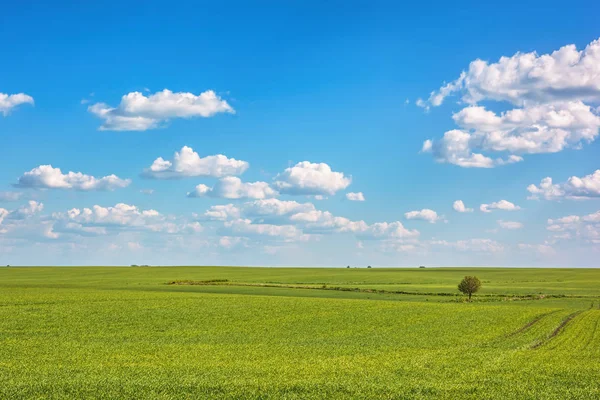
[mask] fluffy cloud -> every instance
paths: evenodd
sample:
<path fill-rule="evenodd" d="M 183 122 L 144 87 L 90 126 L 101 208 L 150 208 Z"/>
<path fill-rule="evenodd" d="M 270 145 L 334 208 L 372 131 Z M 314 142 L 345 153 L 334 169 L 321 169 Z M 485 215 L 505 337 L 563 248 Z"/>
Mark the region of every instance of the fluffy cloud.
<path fill-rule="evenodd" d="M 303 234 L 301 230 L 294 226 L 290 225 L 257 224 L 248 219 L 236 219 L 238 220 L 226 221 L 224 224 L 224 228 L 222 231 L 228 236 L 241 236 L 245 237 L 258 235 L 259 236 L 265 236 L 282 238 L 286 240 L 304 240 L 308 239 L 308 236 Z"/>
<path fill-rule="evenodd" d="M 34 104 L 34 99 L 30 96 L 23 93 L 14 94 L 10 95 L 2 93 L 0 93 L 0 111 L 5 117 L 9 115 L 12 109 L 22 104 Z"/>
<path fill-rule="evenodd" d="M 161 157 L 157 158 L 150 167 L 145 170 L 142 175 L 145 177 L 156 179 L 178 179 L 188 177 L 195 177 L 202 176 L 219 178 L 230 175 L 240 175 L 248 169 L 249 165 L 247 162 L 227 157 L 223 155 L 214 155 L 201 158 L 192 148 L 185 146 L 179 151 L 174 154 L 173 161 L 165 160 Z"/>
<path fill-rule="evenodd" d="M 600 170 L 596 170 L 594 173 L 580 178 L 575 176 L 570 177 L 565 183 L 553 184 L 553 179 L 549 177 L 543 178 L 538 187 L 532 183 L 526 189 L 532 194 L 527 199 L 538 199 L 542 197 L 547 200 L 558 200 L 563 198 L 570 199 L 584 199 L 600 197 Z"/>
<path fill-rule="evenodd" d="M 589 143 L 597 137 L 600 127 L 600 115 L 589 106 L 578 101 L 538 105 L 506 111 L 499 115 L 479 106 L 470 106 L 453 115 L 453 119 L 460 128 L 446 132 L 441 140 L 429 140 L 425 142 L 422 151 L 432 153 L 436 161 L 454 164 L 463 167 L 471 167 L 488 168 L 522 161 L 521 154 L 548 153 L 560 152 L 566 148 L 578 148 L 584 143 Z M 487 154 L 508 153 L 508 157 L 491 158 Z"/>
<path fill-rule="evenodd" d="M 458 212 L 462 213 L 469 212 L 473 212 L 473 209 L 471 208 L 467 208 L 463 202 L 462 200 L 456 200 L 453 204 L 453 209 Z"/>
<path fill-rule="evenodd" d="M 347 188 L 351 182 L 351 178 L 345 176 L 340 172 L 335 172 L 331 170 L 330 166 L 324 163 L 313 163 L 306 161 L 297 164 L 293 167 L 288 168 L 282 173 L 276 176 L 274 185 L 281 193 L 293 195 L 333 195 L 338 191 Z"/>
<path fill-rule="evenodd" d="M 497 220 L 498 225 L 502 228 L 512 230 L 519 229 L 523 228 L 523 224 L 519 222 L 513 221 L 509 221 Z"/>
<path fill-rule="evenodd" d="M 463 72 L 460 77 L 431 95 L 428 102 L 420 103 L 425 107 L 440 105 L 447 96 L 455 92 L 463 93 L 462 100 L 470 105 L 452 116 L 459 128 L 446 132 L 440 140 L 428 140 L 423 144 L 422 151 L 432 153 L 437 161 L 468 167 L 488 168 L 522 161 L 522 154 L 549 153 L 559 152 L 567 148 L 577 148 L 596 139 L 600 129 L 600 111 L 587 104 L 600 102 L 600 69 L 599 65 L 600 41 L 595 40 L 584 51 L 579 51 L 572 45 L 566 46 L 551 54 L 539 56 L 535 53 L 518 53 L 511 57 L 502 57 L 498 63 L 490 64 L 480 60 L 472 62 L 468 72 Z M 484 100 L 507 102 L 521 107 L 498 114 L 476 104 Z M 493 158 L 494 153 L 502 155 Z"/>
<path fill-rule="evenodd" d="M 327 211 L 313 210 L 312 211 L 296 213 L 290 216 L 290 221 L 299 224 L 309 231 L 313 233 L 342 232 L 353 232 L 353 233 L 365 231 L 367 228 L 367 224 L 363 221 L 352 221 L 343 217 L 336 217 Z"/>
<path fill-rule="evenodd" d="M 3 208 L 0 208 L 0 224 L 5 220 L 22 220 L 31 217 L 36 214 L 40 213 L 44 208 L 43 204 L 36 201 L 30 200 L 24 205 L 12 211 L 9 211 Z"/>
<path fill-rule="evenodd" d="M 495 209 L 496 210 L 514 211 L 522 209 L 520 207 L 508 201 L 504 200 L 499 200 L 501 201 L 490 203 L 492 204 L 481 204 L 480 209 L 483 213 L 484 212 L 488 213 Z"/>
<path fill-rule="evenodd" d="M 219 220 L 223 221 L 234 218 L 236 219 L 240 217 L 240 210 L 232 204 L 226 205 L 219 205 L 211 206 L 209 210 L 204 213 L 204 217 L 210 220 Z"/>
<path fill-rule="evenodd" d="M 238 208 L 232 204 L 213 206 L 204 214 L 205 218 L 214 220 L 225 221 L 223 234 L 227 236 L 244 236 L 244 234 L 259 234 L 265 236 L 280 236 L 287 238 L 306 239 L 308 234 L 349 233 L 363 239 L 384 240 L 396 240 L 413 239 L 419 237 L 419 231 L 406 229 L 401 222 L 380 222 L 369 225 L 363 221 L 353 221 L 344 217 L 338 217 L 327 211 L 317 210 L 312 203 L 300 203 L 293 201 L 284 201 L 277 199 L 263 199 L 244 203 Z M 277 226 L 286 228 L 273 228 Z"/>
<path fill-rule="evenodd" d="M 154 222 L 162 219 L 163 217 L 157 210 L 141 210 L 136 206 L 123 203 L 119 203 L 112 207 L 103 207 L 95 204 L 92 208 L 85 208 L 81 209 L 75 208 L 71 209 L 65 213 L 58 213 L 53 216 L 58 219 L 64 219 L 82 224 L 105 226 L 130 226 L 132 227 L 148 225 L 149 222 Z"/>
<path fill-rule="evenodd" d="M 83 191 L 102 190 L 111 190 L 127 187 L 132 181 L 128 179 L 122 179 L 115 175 L 111 175 L 100 178 L 84 174 L 80 172 L 70 172 L 63 174 L 59 168 L 54 168 L 50 165 L 41 165 L 28 172 L 25 172 L 14 186 L 24 188 L 59 189 L 71 189 Z"/>
<path fill-rule="evenodd" d="M 294 214 L 311 212 L 316 210 L 315 206 L 311 203 L 301 203 L 294 201 L 284 201 L 276 199 L 266 199 L 262 200 L 258 200 L 250 202 L 246 202 L 243 206 L 243 212 L 246 217 L 256 219 L 263 219 L 271 217 L 288 217 Z"/>
<path fill-rule="evenodd" d="M 352 192 L 350 192 L 346 194 L 346 198 L 351 201 L 358 201 L 362 202 L 365 201 L 365 198 L 362 192 L 358 192 L 354 193 Z"/>
<path fill-rule="evenodd" d="M 421 233 L 417 230 L 412 230 L 405 228 L 399 220 L 394 222 L 381 222 L 368 225 L 361 231 L 357 232 L 357 236 L 361 239 L 412 239 L 417 238 Z"/>
<path fill-rule="evenodd" d="M 517 105 L 524 105 L 530 103 L 545 103 L 580 99 L 584 101 L 600 102 L 600 39 L 592 41 L 584 50 L 578 51 L 575 45 L 567 45 L 549 54 L 539 55 L 535 52 L 525 53 L 517 53 L 510 57 L 502 57 L 497 63 L 491 63 L 478 59 L 470 63 L 468 71 L 463 73 L 454 81 L 444 86 L 438 91 L 431 94 L 428 103 L 434 106 L 439 106 L 449 94 L 463 92 L 462 101 L 473 104 L 483 100 L 505 101 Z"/>
<path fill-rule="evenodd" d="M 187 193 L 188 197 L 202 197 L 207 196 L 219 198 L 236 199 L 246 198 L 255 199 L 262 199 L 277 196 L 278 192 L 274 190 L 265 182 L 260 182 L 246 183 L 242 182 L 240 178 L 228 176 L 220 179 L 212 189 L 206 185 L 202 184 L 197 185 L 194 191 Z"/>
<path fill-rule="evenodd" d="M 166 89 L 161 92 L 146 96 L 140 92 L 132 92 L 122 96 L 120 104 L 116 107 L 111 107 L 104 103 L 97 103 L 88 107 L 89 111 L 104 121 L 99 130 L 132 131 L 142 131 L 159 127 L 162 122 L 175 118 L 211 117 L 219 113 L 235 113 L 233 109 L 226 101 L 222 99 L 212 90 L 206 91 L 198 95 L 185 92 L 175 93 Z"/>
<path fill-rule="evenodd" d="M 410 220 L 416 219 L 420 220 L 424 220 L 430 223 L 435 223 L 442 219 L 436 212 L 430 209 L 423 209 L 419 211 L 412 211 L 405 213 L 405 217 Z"/>

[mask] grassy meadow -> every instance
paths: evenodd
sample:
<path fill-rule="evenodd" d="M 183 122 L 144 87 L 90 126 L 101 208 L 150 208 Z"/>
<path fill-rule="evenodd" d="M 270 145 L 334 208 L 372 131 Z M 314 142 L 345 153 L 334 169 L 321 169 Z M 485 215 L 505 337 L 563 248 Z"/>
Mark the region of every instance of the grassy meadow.
<path fill-rule="evenodd" d="M 0 399 L 115 399 L 132 398 L 155 399 L 207 398 L 214 399 L 321 399 L 325 398 L 400 399 L 600 399 L 600 269 L 503 269 L 499 268 L 353 269 L 204 267 L 0 267 Z M 455 287 L 464 275 L 478 275 L 484 286 L 469 304 Z"/>

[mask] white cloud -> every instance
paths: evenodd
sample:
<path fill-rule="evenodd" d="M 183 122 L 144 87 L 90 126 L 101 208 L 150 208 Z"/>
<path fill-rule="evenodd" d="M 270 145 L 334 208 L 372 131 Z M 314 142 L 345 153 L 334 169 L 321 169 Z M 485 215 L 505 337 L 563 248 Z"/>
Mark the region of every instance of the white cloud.
<path fill-rule="evenodd" d="M 589 143 L 597 137 L 600 129 L 600 115 L 589 106 L 577 101 L 539 105 L 506 111 L 499 115 L 479 106 L 470 106 L 453 115 L 453 119 L 460 128 L 446 132 L 441 140 L 428 140 L 424 144 L 421 152 L 432 152 L 436 161 L 454 164 L 463 167 L 471 167 L 488 168 L 522 161 L 521 154 L 550 153 L 558 152 L 568 148 L 579 148 L 584 143 Z M 491 158 L 487 154 L 508 153 L 508 157 Z"/>
<path fill-rule="evenodd" d="M 550 246 L 546 244 L 527 244 L 521 243 L 517 245 L 519 249 L 525 251 L 534 251 L 543 255 L 554 255 L 556 252 L 553 247 Z"/>
<path fill-rule="evenodd" d="M 240 237 L 223 236 L 219 238 L 219 246 L 223 247 L 224 248 L 229 249 L 240 246 L 246 247 L 248 242 L 247 238 L 241 237 Z"/>
<path fill-rule="evenodd" d="M 0 192 L 0 201 L 7 202 L 12 202 L 17 201 L 22 197 L 23 193 L 19 192 Z"/>
<path fill-rule="evenodd" d="M 357 236 L 362 239 L 411 239 L 417 238 L 421 233 L 417 230 L 410 230 L 404 227 L 400 221 L 393 222 L 381 222 L 367 225 L 364 230 L 357 232 Z"/>
<path fill-rule="evenodd" d="M 488 213 L 495 209 L 497 210 L 514 211 L 522 209 L 518 206 L 506 200 L 499 200 L 501 201 L 490 203 L 492 204 L 481 204 L 480 209 L 483 213 L 484 212 Z"/>
<path fill-rule="evenodd" d="M 559 200 L 563 198 L 570 199 L 584 199 L 600 197 L 600 169 L 589 175 L 580 178 L 575 176 L 570 177 L 565 183 L 557 184 L 553 184 L 552 178 L 546 177 L 540 182 L 539 187 L 533 184 L 529 185 L 526 189 L 532 194 L 527 199 L 538 199 L 542 197 L 547 200 Z"/>
<path fill-rule="evenodd" d="M 34 99 L 30 96 L 23 93 L 14 94 L 10 95 L 2 93 L 0 93 L 0 111 L 5 117 L 9 115 L 12 109 L 22 104 L 34 104 Z"/>
<path fill-rule="evenodd" d="M 280 223 L 289 221 L 289 217 L 294 214 L 311 212 L 316 210 L 315 206 L 311 203 L 299 203 L 295 201 L 284 201 L 276 199 L 263 199 L 244 203 L 243 208 L 242 206 L 244 216 L 253 220 L 263 222 L 267 221 L 271 223 Z"/>
<path fill-rule="evenodd" d="M 227 157 L 223 155 L 214 155 L 201 158 L 192 148 L 185 146 L 179 151 L 174 154 L 173 161 L 165 160 L 161 157 L 157 158 L 149 168 L 144 171 L 143 176 L 156 179 L 178 179 L 188 177 L 197 177 L 202 176 L 219 178 L 230 175 L 240 175 L 248 169 L 249 165 L 247 162 Z"/>
<path fill-rule="evenodd" d="M 59 168 L 54 168 L 50 165 L 41 165 L 28 172 L 26 172 L 18 179 L 18 183 L 13 186 L 27 188 L 54 189 L 71 189 L 83 191 L 102 190 L 111 190 L 127 187 L 132 181 L 128 179 L 122 179 L 115 175 L 111 175 L 100 178 L 84 174 L 80 172 L 70 172 L 63 174 Z"/>
<path fill-rule="evenodd" d="M 56 213 L 53 215 L 55 219 L 62 219 L 79 223 L 85 225 L 114 226 L 129 226 L 134 227 L 145 226 L 162 220 L 163 216 L 156 210 L 141 210 L 136 206 L 123 203 L 119 203 L 111 207 L 103 207 L 95 204 L 92 208 L 85 208 L 81 209 L 75 208 L 69 210 L 65 213 Z"/>
<path fill-rule="evenodd" d="M 456 200 L 453 204 L 453 209 L 458 212 L 463 213 L 469 212 L 473 212 L 473 209 L 471 208 L 467 208 L 463 202 L 462 200 Z"/>
<path fill-rule="evenodd" d="M 354 193 L 352 192 L 350 192 L 346 194 L 346 198 L 351 201 L 358 201 L 362 202 L 365 201 L 365 198 L 362 192 L 358 192 Z"/>
<path fill-rule="evenodd" d="M 278 192 L 274 190 L 265 182 L 260 182 L 246 183 L 242 182 L 240 178 L 230 176 L 220 179 L 212 189 L 206 185 L 202 184 L 197 185 L 194 191 L 187 193 L 188 197 L 202 197 L 206 196 L 219 198 L 236 199 L 246 198 L 255 199 L 262 199 L 277 196 Z"/>
<path fill-rule="evenodd" d="M 505 101 L 518 105 L 580 99 L 585 101 L 600 102 L 600 40 L 593 40 L 584 50 L 578 51 L 575 45 L 567 45 L 549 54 L 539 55 L 535 52 L 527 53 L 517 53 L 510 57 L 502 57 L 497 63 L 489 63 L 479 59 L 471 62 L 468 71 L 462 73 L 458 79 L 443 87 L 437 92 L 433 92 L 428 101 L 433 106 L 439 106 L 447 96 L 456 92 L 463 93 L 462 100 L 470 104 L 485 100 Z"/>
<path fill-rule="evenodd" d="M 211 220 L 219 220 L 223 221 L 234 218 L 236 219 L 240 217 L 240 210 L 232 204 L 226 205 L 219 205 L 211 206 L 209 210 L 204 213 L 204 217 L 205 217 Z"/>
<path fill-rule="evenodd" d="M 289 219 L 291 222 L 300 224 L 307 230 L 313 233 L 325 233 L 329 231 L 334 232 L 352 232 L 354 233 L 363 231 L 367 229 L 367 224 L 363 221 L 352 221 L 346 218 L 333 216 L 329 211 L 313 210 L 312 211 L 302 212 L 291 215 Z"/>
<path fill-rule="evenodd" d="M 497 220 L 498 225 L 503 229 L 514 230 L 523 228 L 523 224 L 519 222 L 513 221 L 509 221 Z"/>
<path fill-rule="evenodd" d="M 459 251 L 471 252 L 494 253 L 498 253 L 504 251 L 504 246 L 500 243 L 490 239 L 480 239 L 476 238 L 476 239 L 461 240 L 453 242 L 443 241 L 435 241 L 429 242 L 433 245 L 437 245 L 454 248 Z"/>
<path fill-rule="evenodd" d="M 351 184 L 351 177 L 346 177 L 343 173 L 332 171 L 329 165 L 322 163 L 313 163 L 305 161 L 297 164 L 293 167 L 288 168 L 282 173 L 276 176 L 274 185 L 282 194 L 299 195 L 334 195 L 337 191 L 345 189 Z"/>
<path fill-rule="evenodd" d="M 419 211 L 412 211 L 405 213 L 405 217 L 410 220 L 416 219 L 419 220 L 424 220 L 430 223 L 435 223 L 442 219 L 436 212 L 430 209 L 423 209 Z"/>
<path fill-rule="evenodd" d="M 470 105 L 452 116 L 460 128 L 445 133 L 443 139 L 425 142 L 422 151 L 432 152 L 437 161 L 450 163 L 465 167 L 476 167 L 487 168 L 522 161 L 522 154 L 549 153 L 561 151 L 567 148 L 577 148 L 596 139 L 600 128 L 599 110 L 592 108 L 588 103 L 600 103 L 600 39 L 588 44 L 585 50 L 577 51 L 574 45 L 566 46 L 552 53 L 539 56 L 535 53 L 518 53 L 511 57 L 503 57 L 496 63 L 489 64 L 480 60 L 472 61 L 468 72 L 463 72 L 458 79 L 432 93 L 428 101 L 421 104 L 425 107 L 440 105 L 447 96 L 456 92 L 463 93 L 462 100 Z M 497 114 L 476 104 L 484 100 L 506 102 L 522 107 Z M 508 158 L 492 157 L 493 153 L 508 153 Z"/>
<path fill-rule="evenodd" d="M 141 188 L 140 193 L 147 195 L 152 195 L 154 193 L 154 189 L 142 189 Z"/>
<path fill-rule="evenodd" d="M 308 239 L 308 235 L 304 235 L 301 230 L 294 226 L 290 225 L 257 224 L 248 219 L 238 219 L 236 220 L 228 221 L 224 222 L 224 231 L 227 236 L 252 236 L 256 235 L 261 236 L 277 237 L 289 240 L 304 240 Z"/>
<path fill-rule="evenodd" d="M 399 221 L 389 223 L 385 222 L 375 223 L 370 225 L 362 221 L 353 221 L 347 218 L 335 216 L 331 212 L 318 210 L 310 203 L 300 203 L 293 201 L 284 201 L 277 199 L 265 199 L 247 202 L 238 208 L 232 204 L 219 206 L 213 206 L 203 215 L 208 219 L 226 221 L 224 235 L 231 236 L 242 236 L 249 233 L 271 236 L 295 236 L 304 240 L 308 234 L 349 233 L 361 238 L 379 240 L 390 240 L 413 239 L 419 236 L 419 231 L 406 229 Z M 284 226 L 289 228 L 278 229 L 272 228 L 276 226 Z"/>
<path fill-rule="evenodd" d="M 571 215 L 555 219 L 547 219 L 547 230 L 555 233 L 553 237 L 557 239 L 569 239 L 575 237 L 583 238 L 585 240 L 591 243 L 600 243 L 600 211 L 582 216 L 575 215 Z M 561 232 L 558 234 L 555 232 Z"/>
<path fill-rule="evenodd" d="M 214 91 L 209 90 L 197 95 L 185 92 L 175 92 L 165 89 L 163 91 L 147 96 L 140 92 L 132 92 L 125 95 L 121 98 L 121 103 L 116 107 L 111 107 L 104 103 L 97 103 L 88 107 L 89 111 L 104 120 L 99 130 L 132 131 L 142 131 L 159 127 L 161 123 L 174 118 L 211 117 L 219 113 L 235 113 L 234 109 L 224 100 L 219 97 Z"/>

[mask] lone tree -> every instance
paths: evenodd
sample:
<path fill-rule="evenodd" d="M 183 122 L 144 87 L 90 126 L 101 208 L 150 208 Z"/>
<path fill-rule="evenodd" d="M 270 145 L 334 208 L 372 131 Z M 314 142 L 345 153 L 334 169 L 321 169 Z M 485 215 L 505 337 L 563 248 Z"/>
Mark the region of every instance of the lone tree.
<path fill-rule="evenodd" d="M 468 296 L 470 302 L 472 294 L 477 292 L 481 287 L 481 281 L 477 277 L 473 276 L 465 276 L 463 280 L 459 283 L 458 287 L 459 291 Z"/>

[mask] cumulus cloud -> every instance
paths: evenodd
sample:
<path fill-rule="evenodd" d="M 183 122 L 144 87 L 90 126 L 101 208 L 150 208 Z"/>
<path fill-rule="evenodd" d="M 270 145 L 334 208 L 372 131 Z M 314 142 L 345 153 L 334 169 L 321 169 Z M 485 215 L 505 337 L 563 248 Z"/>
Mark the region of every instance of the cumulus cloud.
<path fill-rule="evenodd" d="M 44 208 L 44 204 L 36 201 L 30 200 L 24 205 L 12 211 L 8 211 L 8 210 L 0 207 L 0 224 L 5 220 L 22 220 L 30 217 L 41 212 Z"/>
<path fill-rule="evenodd" d="M 574 199 L 583 199 L 596 198 L 600 197 L 600 169 L 593 173 L 583 177 L 571 176 L 566 182 L 562 183 L 554 184 L 551 177 L 547 177 L 541 180 L 539 186 L 532 184 L 526 188 L 532 194 L 527 198 L 536 200 L 541 197 L 547 200 Z"/>
<path fill-rule="evenodd" d="M 509 221 L 497 220 L 498 225 L 503 229 L 514 230 L 523 228 L 523 224 L 519 222 L 513 221 Z"/>
<path fill-rule="evenodd" d="M 136 206 L 123 203 L 119 203 L 114 206 L 106 207 L 95 205 L 91 208 L 82 208 L 84 209 L 73 208 L 64 213 L 55 213 L 54 217 L 58 219 L 64 219 L 83 224 L 106 226 L 116 225 L 119 226 L 144 226 L 150 222 L 158 221 L 164 217 L 157 211 L 152 209 L 148 210 L 141 210 Z"/>
<path fill-rule="evenodd" d="M 347 188 L 351 182 L 351 178 L 346 176 L 341 172 L 336 172 L 331 170 L 330 166 L 324 163 L 313 163 L 305 161 L 297 164 L 293 167 L 285 169 L 283 173 L 277 175 L 275 179 L 274 185 L 282 194 L 297 195 L 333 195 L 338 191 Z"/>
<path fill-rule="evenodd" d="M 204 217 L 210 220 L 219 220 L 223 221 L 234 218 L 236 219 L 240 217 L 240 210 L 232 204 L 226 205 L 218 205 L 212 206 L 204 213 Z"/>
<path fill-rule="evenodd" d="M 490 203 L 492 204 L 481 204 L 480 209 L 483 212 L 489 213 L 493 210 L 497 210 L 514 211 L 522 209 L 518 206 L 506 200 L 499 200 L 501 201 Z"/>
<path fill-rule="evenodd" d="M 310 235 L 318 235 L 336 233 L 350 233 L 361 239 L 384 240 L 397 240 L 416 239 L 419 235 L 419 231 L 405 228 L 401 222 L 383 222 L 368 224 L 362 220 L 354 221 L 344 217 L 335 216 L 331 212 L 319 210 L 311 203 L 300 203 L 293 201 L 283 201 L 275 198 L 251 201 L 237 207 L 232 204 L 226 205 L 213 206 L 204 214 L 205 218 L 214 220 L 225 221 L 223 235 L 230 236 L 244 236 L 244 233 L 275 237 L 280 236 L 287 238 L 293 237 L 300 240 L 304 240 Z M 284 228 L 274 228 L 276 225 Z"/>
<path fill-rule="evenodd" d="M 174 153 L 173 161 L 166 160 L 161 157 L 157 158 L 150 167 L 143 172 L 142 176 L 155 179 L 179 179 L 187 177 L 216 177 L 218 178 L 230 175 L 240 175 L 248 169 L 249 163 L 224 156 L 225 155 L 216 155 L 201 157 L 191 147 L 185 146 L 180 151 Z"/>
<path fill-rule="evenodd" d="M 221 179 L 211 188 L 206 185 L 202 184 L 197 185 L 194 191 L 188 193 L 187 197 L 202 197 L 206 196 L 219 198 L 236 199 L 248 198 L 251 199 L 262 199 L 277 196 L 278 192 L 274 190 L 265 182 L 258 182 L 248 183 L 242 182 L 240 178 L 229 176 Z"/>
<path fill-rule="evenodd" d="M 478 59 L 470 63 L 468 71 L 464 72 L 454 81 L 444 86 L 438 91 L 432 93 L 428 102 L 433 106 L 439 106 L 448 95 L 458 92 L 463 94 L 462 98 L 464 102 L 473 104 L 483 100 L 505 101 L 518 105 L 580 99 L 585 101 L 600 102 L 600 38 L 588 44 L 585 49 L 579 51 L 574 44 L 564 46 L 552 53 L 539 55 L 535 52 L 525 53 L 517 53 L 510 57 L 501 57 L 497 63 L 491 63 Z"/>
<path fill-rule="evenodd" d="M 309 236 L 304 234 L 301 230 L 294 226 L 290 225 L 278 225 L 254 223 L 248 219 L 238 219 L 236 220 L 228 221 L 224 222 L 224 227 L 222 231 L 227 236 L 241 236 L 245 237 L 258 235 L 259 236 L 265 236 L 282 238 L 288 240 L 307 240 Z"/>
<path fill-rule="evenodd" d="M 418 211 L 412 211 L 405 213 L 405 217 L 410 220 L 416 219 L 419 220 L 424 220 L 430 223 L 435 223 L 442 219 L 436 212 L 430 209 L 423 209 Z"/>
<path fill-rule="evenodd" d="M 25 104 L 34 104 L 34 99 L 30 96 L 23 93 L 14 94 L 10 95 L 8 94 L 0 93 L 0 111 L 5 117 L 9 115 L 14 108 L 20 105 Z"/>
<path fill-rule="evenodd" d="M 298 224 L 304 227 L 304 229 L 313 233 L 342 232 L 361 232 L 367 229 L 367 224 L 363 221 L 352 221 L 346 218 L 334 216 L 334 215 L 327 211 L 315 210 L 297 213 L 290 216 L 290 221 Z"/>
<path fill-rule="evenodd" d="M 104 103 L 97 103 L 88 107 L 89 111 L 104 121 L 99 130 L 130 131 L 143 131 L 159 127 L 162 123 L 174 118 L 211 117 L 219 113 L 235 113 L 234 109 L 224 100 L 219 97 L 214 91 L 209 90 L 197 95 L 185 92 L 175 92 L 165 89 L 163 91 L 147 96 L 140 92 L 132 92 L 122 96 L 120 104 L 116 107 L 112 107 Z"/>
<path fill-rule="evenodd" d="M 18 178 L 18 183 L 14 185 L 15 187 L 26 188 L 55 189 L 70 189 L 84 191 L 94 191 L 113 190 L 126 187 L 131 183 L 131 179 L 122 179 L 115 175 L 110 175 L 100 178 L 84 174 L 80 172 L 69 172 L 65 174 L 58 168 L 53 168 L 52 165 L 40 165 Z"/>
<path fill-rule="evenodd" d="M 518 53 L 511 57 L 503 57 L 496 63 L 489 64 L 480 60 L 473 61 L 467 72 L 463 72 L 458 79 L 444 86 L 438 91 L 432 93 L 428 101 L 420 104 L 425 107 L 440 105 L 447 96 L 453 93 L 462 93 L 462 101 L 470 105 L 452 116 L 459 128 L 446 132 L 440 140 L 429 140 L 424 143 L 422 151 L 432 153 L 437 161 L 468 167 L 488 168 L 522 161 L 522 154 L 549 153 L 559 152 L 567 148 L 577 148 L 596 139 L 600 128 L 600 112 L 587 103 L 600 103 L 600 41 L 596 40 L 579 52 L 574 45 L 566 46 L 552 53 L 539 56 L 535 53 Z M 521 107 L 498 114 L 476 104 L 484 100 L 507 102 Z M 502 155 L 494 158 L 494 152 Z"/>
<path fill-rule="evenodd" d="M 432 153 L 436 161 L 453 164 L 463 167 L 489 168 L 523 161 L 522 154 L 553 153 L 569 148 L 577 148 L 596 139 L 600 128 L 600 115 L 591 107 L 579 101 L 538 105 L 506 111 L 499 115 L 480 106 L 470 106 L 453 115 L 453 119 L 461 129 L 448 130 L 440 140 L 429 140 L 424 143 L 422 151 Z M 509 155 L 492 159 L 490 155 L 496 153 Z"/>
<path fill-rule="evenodd" d="M 361 231 L 357 232 L 357 236 L 361 239 L 412 239 L 417 238 L 421 233 L 417 230 L 413 230 L 407 229 L 399 220 L 394 222 L 381 222 L 368 225 Z"/>
<path fill-rule="evenodd" d="M 469 212 L 473 212 L 473 209 L 471 208 L 467 208 L 462 200 L 456 200 L 453 204 L 453 209 L 458 212 L 463 213 Z"/>
<path fill-rule="evenodd" d="M 352 192 L 350 192 L 346 194 L 346 198 L 351 201 L 358 201 L 362 202 L 365 201 L 365 198 L 362 192 L 358 192 L 354 193 Z"/>

